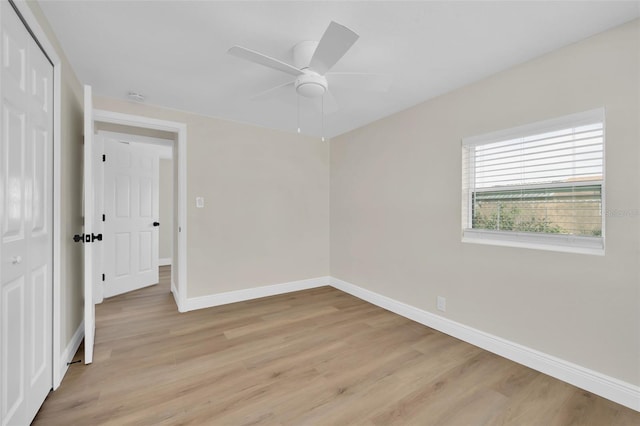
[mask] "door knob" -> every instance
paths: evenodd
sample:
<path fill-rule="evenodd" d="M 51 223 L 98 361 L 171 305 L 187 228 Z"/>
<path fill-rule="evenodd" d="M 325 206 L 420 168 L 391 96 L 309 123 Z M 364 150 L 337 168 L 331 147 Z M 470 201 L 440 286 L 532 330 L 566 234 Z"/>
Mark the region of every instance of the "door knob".
<path fill-rule="evenodd" d="M 157 227 L 161 224 L 158 222 L 153 222 L 153 226 L 156 227 Z"/>
<path fill-rule="evenodd" d="M 13 256 L 12 259 L 12 264 L 20 264 L 22 261 L 22 257 L 20 256 Z"/>

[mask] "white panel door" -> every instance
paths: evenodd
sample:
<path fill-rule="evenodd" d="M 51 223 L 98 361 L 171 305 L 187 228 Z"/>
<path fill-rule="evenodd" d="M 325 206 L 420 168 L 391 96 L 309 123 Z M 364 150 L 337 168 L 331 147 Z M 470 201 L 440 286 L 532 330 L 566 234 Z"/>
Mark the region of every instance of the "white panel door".
<path fill-rule="evenodd" d="M 95 261 L 93 254 L 95 243 L 91 241 L 92 232 L 95 234 L 94 224 L 95 220 L 94 202 L 94 192 L 93 157 L 94 153 L 93 144 L 94 129 L 92 95 L 91 86 L 84 85 L 84 150 L 83 159 L 84 163 L 83 172 L 83 209 L 85 241 L 84 246 L 84 325 L 85 333 L 84 342 L 85 364 L 92 364 L 95 333 L 95 306 L 93 294 L 93 288 L 95 284 Z"/>
<path fill-rule="evenodd" d="M 30 424 L 52 386 L 52 220 L 53 68 L 7 1 L 1 3 L 0 82 L 1 115 L 0 150 L 0 203 L 2 214 L 0 222 L 0 256 L 1 262 L 0 295 L 0 391 L 1 421 L 3 425 Z"/>
<path fill-rule="evenodd" d="M 94 134 L 92 139 L 93 141 L 92 151 L 93 165 L 93 198 L 94 202 L 93 215 L 93 233 L 97 235 L 103 235 L 104 231 L 104 199 L 103 186 L 104 174 L 103 151 L 104 153 L 103 138 L 98 134 Z M 94 304 L 103 302 L 103 285 L 104 263 L 103 254 L 104 240 L 94 240 L 92 244 L 93 268 L 93 298 Z"/>
<path fill-rule="evenodd" d="M 104 144 L 106 159 L 104 166 L 104 205 L 106 220 L 104 224 L 105 274 L 104 297 L 110 297 L 158 283 L 159 279 L 158 267 L 159 173 L 159 157 L 156 149 L 148 144 L 130 141 L 130 139 L 113 137 L 105 135 Z"/>

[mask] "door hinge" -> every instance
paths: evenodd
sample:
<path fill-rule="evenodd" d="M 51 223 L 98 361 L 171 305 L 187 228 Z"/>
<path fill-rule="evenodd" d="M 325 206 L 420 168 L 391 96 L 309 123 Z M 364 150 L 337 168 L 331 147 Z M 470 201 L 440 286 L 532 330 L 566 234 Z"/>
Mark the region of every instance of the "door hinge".
<path fill-rule="evenodd" d="M 102 280 L 104 283 L 105 279 L 105 275 L 103 272 L 102 276 Z"/>
<path fill-rule="evenodd" d="M 106 162 L 106 154 L 103 154 L 102 157 L 102 161 L 105 162 Z"/>

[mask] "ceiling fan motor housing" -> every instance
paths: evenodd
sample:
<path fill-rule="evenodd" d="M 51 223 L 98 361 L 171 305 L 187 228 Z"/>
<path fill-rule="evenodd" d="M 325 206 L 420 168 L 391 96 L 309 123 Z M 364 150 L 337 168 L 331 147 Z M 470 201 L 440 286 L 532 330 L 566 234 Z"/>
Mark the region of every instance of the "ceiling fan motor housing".
<path fill-rule="evenodd" d="M 304 71 L 304 74 L 298 76 L 295 82 L 295 86 L 297 93 L 303 96 L 312 98 L 321 97 L 326 93 L 328 86 L 326 78 L 309 69 L 309 64 L 314 53 L 318 45 L 318 41 L 304 41 L 297 44 L 293 47 L 293 60 L 294 66 Z"/>
<path fill-rule="evenodd" d="M 298 94 L 307 97 L 314 98 L 323 96 L 327 90 L 328 86 L 326 78 L 308 70 L 305 74 L 298 76 L 295 82 L 295 87 Z"/>

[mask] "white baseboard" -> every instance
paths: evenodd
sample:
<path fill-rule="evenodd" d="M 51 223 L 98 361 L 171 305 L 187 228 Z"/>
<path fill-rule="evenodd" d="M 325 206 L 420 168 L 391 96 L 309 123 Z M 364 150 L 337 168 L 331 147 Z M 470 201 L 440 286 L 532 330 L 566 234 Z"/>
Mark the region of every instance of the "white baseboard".
<path fill-rule="evenodd" d="M 336 278 L 331 277 L 331 283 L 333 287 L 407 318 L 452 336 L 526 366 L 640 412 L 640 387 L 533 349 L 507 340 L 395 300 Z"/>
<path fill-rule="evenodd" d="M 74 333 L 74 334 L 61 355 L 60 360 L 60 364 L 61 365 L 57 366 L 59 372 L 60 383 L 54 383 L 53 389 L 56 390 L 60 385 L 69 367 L 67 363 L 71 361 L 76 353 L 84 337 L 84 319 L 78 327 Z"/>
<path fill-rule="evenodd" d="M 175 283 L 172 278 L 171 283 L 171 291 L 172 293 L 179 312 L 186 312 L 184 308 L 181 303 L 180 298 L 179 292 Z"/>
<path fill-rule="evenodd" d="M 379 294 L 339 279 L 332 277 L 319 277 L 310 279 L 252 288 L 186 299 L 184 306 L 180 306 L 178 293 L 173 281 L 171 288 L 180 312 L 184 312 L 302 290 L 328 285 L 407 318 L 514 361 L 640 412 L 640 387 L 539 351 L 465 325 Z"/>
<path fill-rule="evenodd" d="M 172 263 L 172 258 L 168 257 L 170 258 L 159 258 L 158 263 L 159 266 L 170 266 Z"/>
<path fill-rule="evenodd" d="M 258 287 L 210 295 L 186 299 L 185 310 L 189 311 L 211 307 L 269 296 L 276 295 L 329 285 L 331 278 L 327 276 L 272 285 Z"/>

